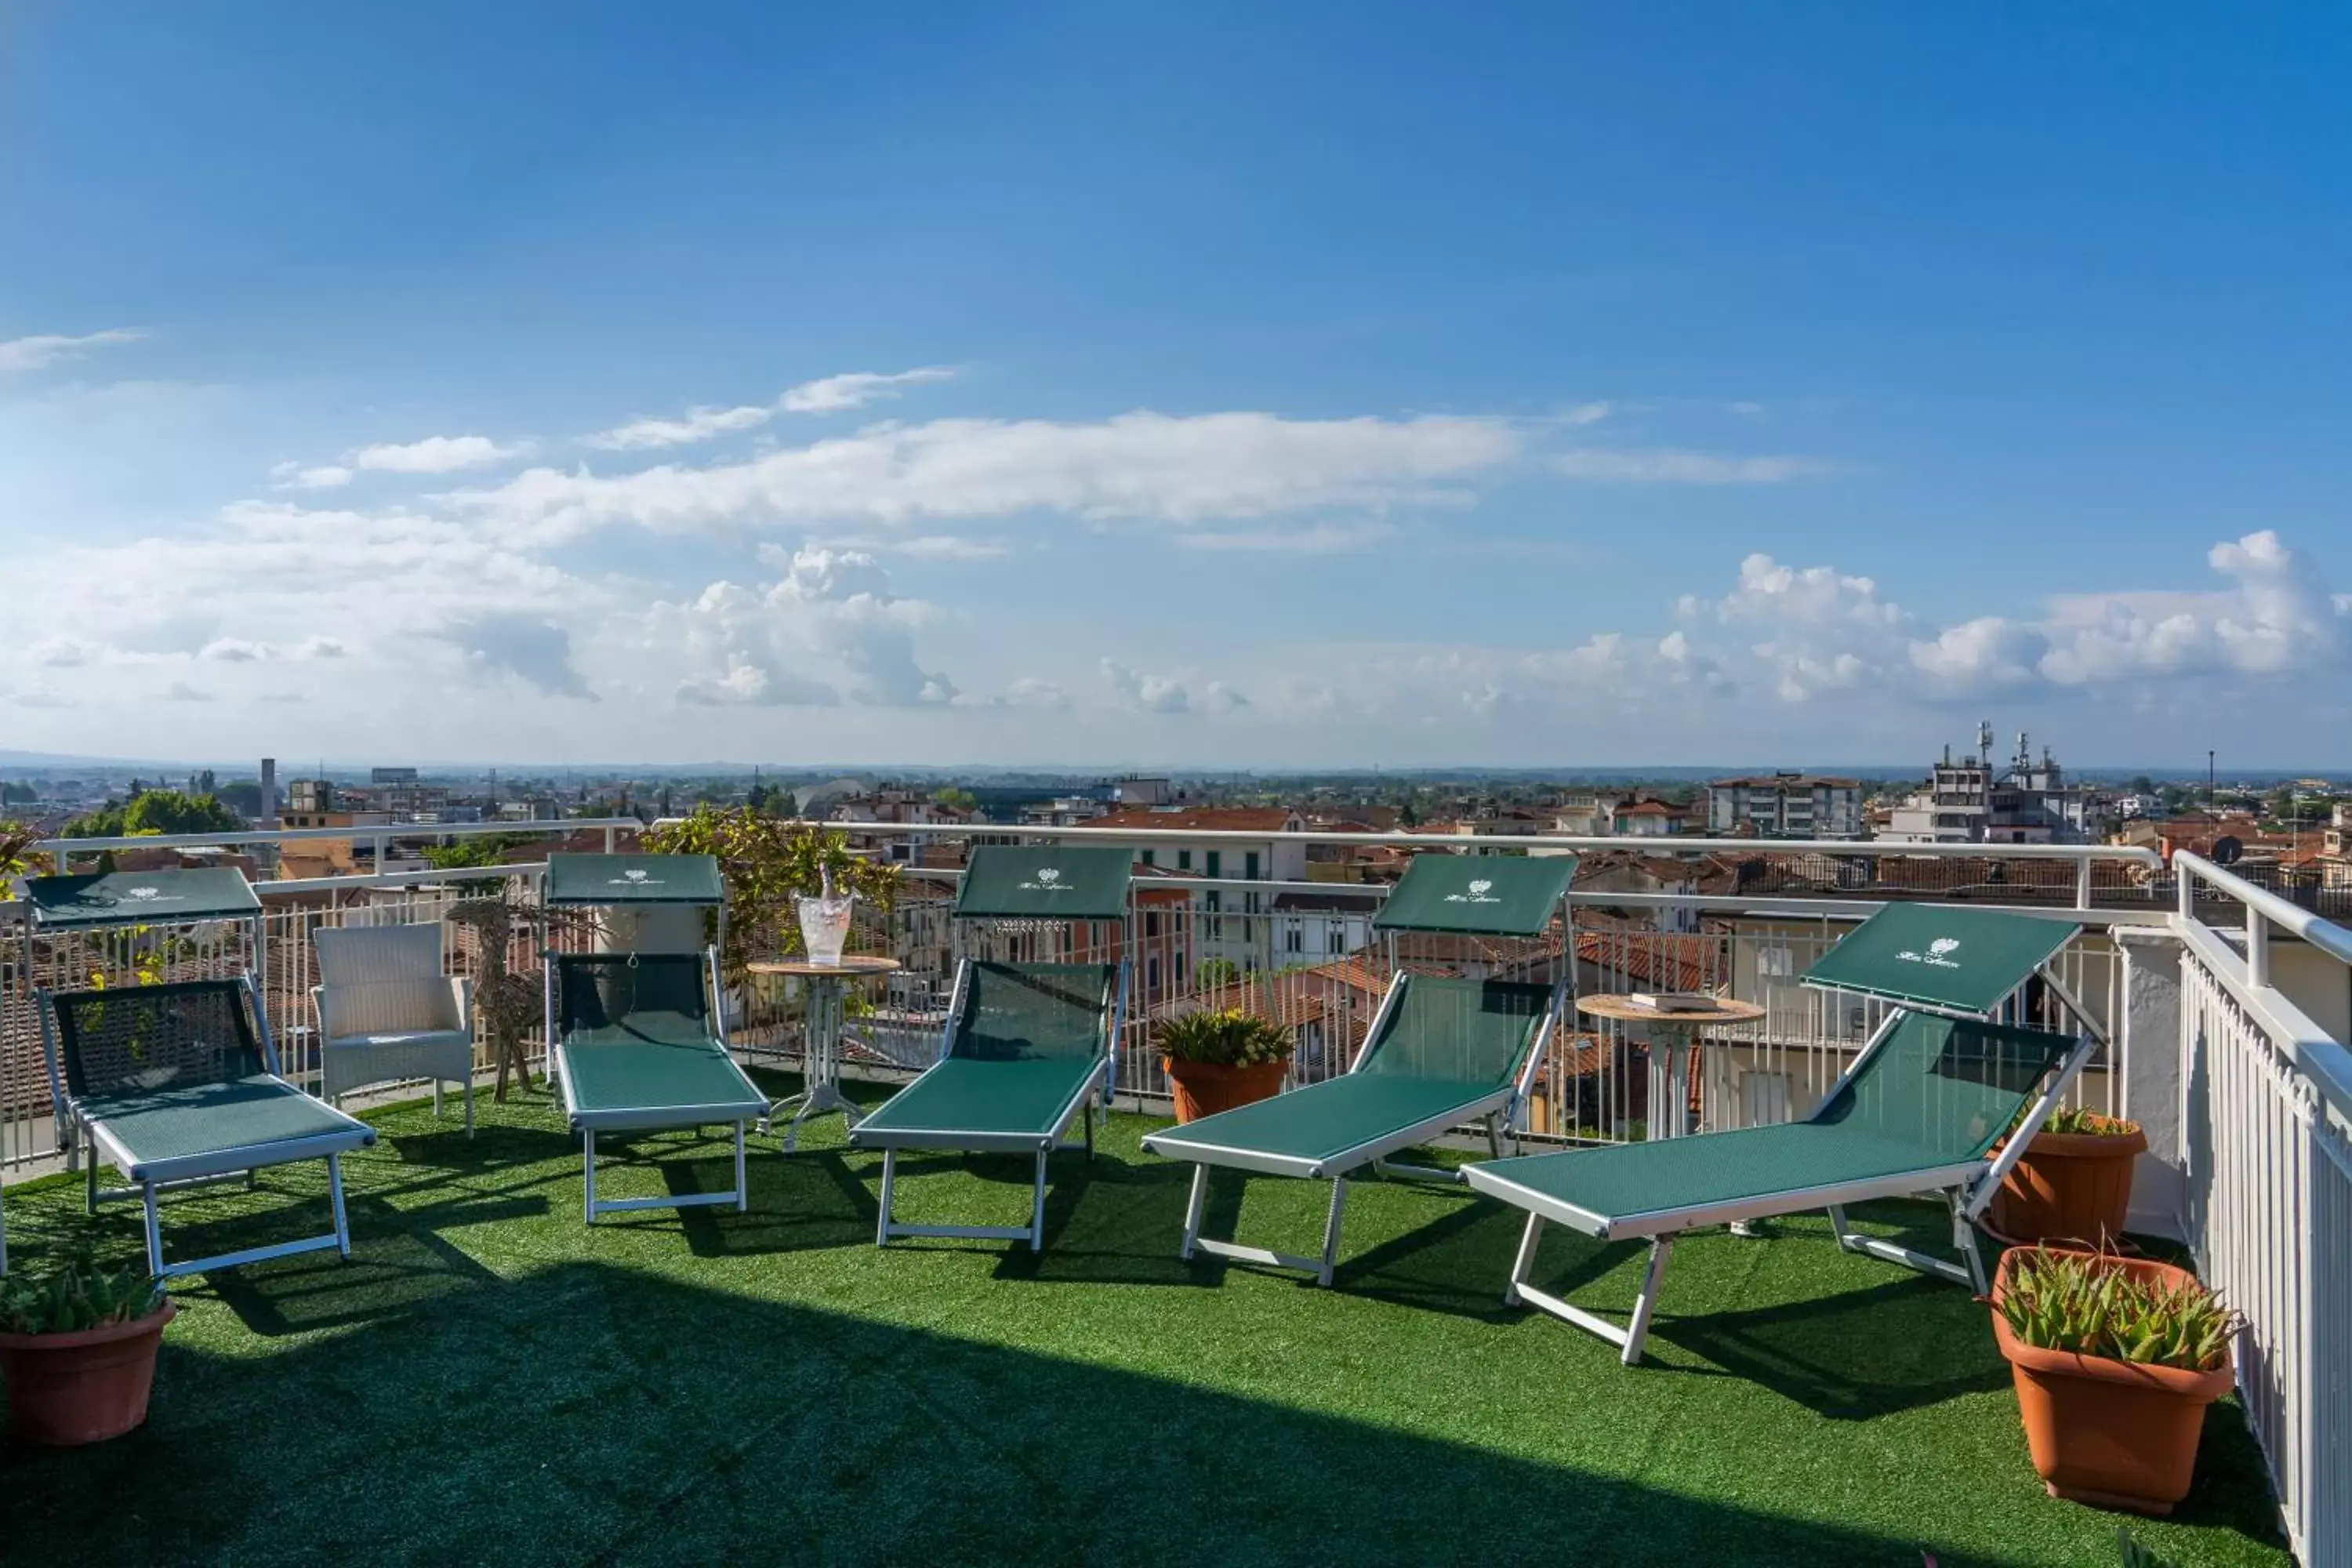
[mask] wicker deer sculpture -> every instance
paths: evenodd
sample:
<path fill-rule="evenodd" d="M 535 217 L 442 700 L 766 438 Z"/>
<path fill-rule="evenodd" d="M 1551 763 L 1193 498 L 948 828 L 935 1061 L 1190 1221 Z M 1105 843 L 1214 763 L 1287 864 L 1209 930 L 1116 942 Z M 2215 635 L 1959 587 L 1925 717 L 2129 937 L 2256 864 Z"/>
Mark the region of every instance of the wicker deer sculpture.
<path fill-rule="evenodd" d="M 458 901 L 446 917 L 453 922 L 475 931 L 479 954 L 479 971 L 473 987 L 476 1007 L 488 1038 L 497 1072 L 493 1099 L 501 1103 L 507 1100 L 509 1070 L 513 1070 L 524 1093 L 534 1086 L 524 1043 L 530 1029 L 542 1018 L 541 986 L 509 971 L 512 938 L 518 925 L 527 929 L 538 922 L 538 911 L 500 898 L 480 898 Z"/>

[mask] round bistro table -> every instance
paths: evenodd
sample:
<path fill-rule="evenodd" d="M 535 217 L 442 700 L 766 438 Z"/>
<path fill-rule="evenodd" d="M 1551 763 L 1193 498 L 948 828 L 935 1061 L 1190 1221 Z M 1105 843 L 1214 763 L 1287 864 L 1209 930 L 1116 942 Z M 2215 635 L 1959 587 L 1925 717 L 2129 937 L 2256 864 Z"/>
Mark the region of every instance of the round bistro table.
<path fill-rule="evenodd" d="M 891 973 L 903 967 L 896 959 L 868 955 L 844 955 L 837 963 L 823 964 L 798 958 L 754 960 L 746 966 L 749 973 L 759 976 L 796 978 L 807 982 L 808 995 L 804 1042 L 803 1090 L 772 1102 L 761 1128 L 767 1132 L 782 1111 L 795 1107 L 783 1138 L 784 1152 L 793 1152 L 802 1122 L 813 1116 L 839 1111 L 849 1127 L 856 1126 L 862 1110 L 839 1089 L 845 1010 L 842 986 L 844 980 Z"/>
<path fill-rule="evenodd" d="M 1650 1042 L 1650 1137 L 1678 1137 L 1687 1131 L 1689 1078 L 1698 1032 L 1705 1027 L 1743 1025 L 1763 1018 L 1766 1009 L 1756 1004 L 1718 997 L 1707 1010 L 1664 1010 L 1639 1001 L 1630 994 L 1607 994 L 1578 997 L 1577 1010 L 1591 1017 L 1646 1025 Z"/>

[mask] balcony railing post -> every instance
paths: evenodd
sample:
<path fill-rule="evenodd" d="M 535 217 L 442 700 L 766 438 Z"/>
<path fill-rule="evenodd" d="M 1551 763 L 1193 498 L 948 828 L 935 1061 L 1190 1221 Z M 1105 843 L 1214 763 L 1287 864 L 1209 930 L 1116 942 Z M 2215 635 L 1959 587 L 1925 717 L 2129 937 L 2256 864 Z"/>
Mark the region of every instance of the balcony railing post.
<path fill-rule="evenodd" d="M 2249 985 L 2257 990 L 2268 989 L 2270 984 L 2270 921 L 2261 911 L 2249 908 L 2246 911 L 2247 949 L 2246 955 Z"/>

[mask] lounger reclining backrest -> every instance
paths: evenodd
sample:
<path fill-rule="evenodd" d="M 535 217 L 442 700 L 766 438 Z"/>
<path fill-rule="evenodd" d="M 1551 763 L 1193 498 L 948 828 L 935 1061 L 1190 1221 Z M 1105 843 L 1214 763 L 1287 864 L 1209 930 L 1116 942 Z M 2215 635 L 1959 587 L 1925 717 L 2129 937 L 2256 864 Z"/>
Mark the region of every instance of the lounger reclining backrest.
<path fill-rule="evenodd" d="M 1853 1127 L 1919 1148 L 1937 1163 L 1959 1163 L 1980 1157 L 2012 1123 L 2047 1076 L 2080 1044 L 2073 1036 L 1919 1014 L 1905 1014 L 1856 1074 L 1811 1119 L 1817 1124 Z"/>
<path fill-rule="evenodd" d="M 77 1100 L 137 1094 L 253 1077 L 268 1070 L 248 1009 L 248 992 L 242 982 L 224 980 L 123 986 L 57 994 L 51 999 L 68 1087 Z"/>
<path fill-rule="evenodd" d="M 1484 981 L 1409 974 L 1359 1070 L 1504 1086 L 1513 1081 L 1532 1047 L 1554 1000 L 1551 986 L 1520 982 Z"/>
<path fill-rule="evenodd" d="M 566 1041 L 636 1037 L 667 1042 L 709 1037 L 709 998 L 706 958 L 700 954 L 555 954 L 558 1037 Z"/>
<path fill-rule="evenodd" d="M 1117 964 L 1013 964 L 974 962 L 968 964 L 964 977 L 965 994 L 949 1054 L 954 1057 L 987 1060 L 1100 1058 L 1108 1049 L 1108 1026 L 1118 975 Z"/>

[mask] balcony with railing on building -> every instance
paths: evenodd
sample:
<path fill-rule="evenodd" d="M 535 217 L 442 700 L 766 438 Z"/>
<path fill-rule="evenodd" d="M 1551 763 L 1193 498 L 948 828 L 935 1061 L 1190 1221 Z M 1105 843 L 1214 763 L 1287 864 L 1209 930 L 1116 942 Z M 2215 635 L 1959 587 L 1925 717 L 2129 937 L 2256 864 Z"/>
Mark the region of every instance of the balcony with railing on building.
<path fill-rule="evenodd" d="M 1528 1331 L 1499 1302 L 1525 1217 L 1493 1201 L 1378 1180 L 1356 1185 L 1333 1293 L 1298 1292 L 1249 1268 L 1174 1259 L 1185 1191 L 1136 1141 L 1169 1114 L 1156 1029 L 1170 1017 L 1234 1009 L 1286 1033 L 1295 1089 L 1348 1078 L 1400 978 L 1458 974 L 1581 994 L 1722 994 L 1756 1005 L 1754 1022 L 1697 1028 L 1684 1073 L 1654 1029 L 1565 1016 L 1531 1058 L 1516 1127 L 1530 1150 L 1641 1149 L 1676 1123 L 1704 1136 L 1797 1123 L 1834 1090 L 1900 1005 L 1804 980 L 1864 920 L 1887 906 L 2013 912 L 2078 933 L 1999 1003 L 2010 1023 L 2095 1035 L 2066 1104 L 2145 1128 L 2126 1223 L 2139 1247 L 2191 1261 L 2246 1318 L 2236 1393 L 2211 1420 L 2179 1521 L 2132 1529 L 2178 1562 L 2278 1561 L 2273 1521 L 2314 1563 L 2352 1542 L 2352 1491 L 2327 1479 L 2341 1460 L 2352 1215 L 2352 937 L 2178 847 L 1885 845 L 1849 840 L 1424 833 L 1353 817 L 1165 801 L 1041 826 L 869 806 L 820 826 L 897 872 L 891 902 L 861 906 L 853 946 L 903 966 L 858 988 L 841 1040 L 848 1091 L 870 1108 L 931 1063 L 956 1007 L 958 961 L 1127 965 L 1129 1006 L 1109 1062 L 1120 1107 L 1087 1174 L 1066 1155 L 1034 1260 L 981 1251 L 873 1252 L 875 1160 L 817 1133 L 793 1156 L 753 1139 L 750 1211 L 581 1232 L 560 1100 L 542 1088 L 482 1107 L 475 1142 L 411 1102 L 360 1110 L 381 1142 L 352 1156 L 354 1262 L 249 1268 L 186 1298 L 155 1438 L 183 1442 L 195 1419 L 257 1432 L 177 1526 L 116 1516 L 94 1487 L 59 1476 L 34 1534 L 167 1556 L 187 1531 L 235 1552 L 276 1485 L 301 1488 L 318 1454 L 433 1447 L 421 1385 L 496 1402 L 464 1463 L 495 1482 L 524 1475 L 587 1402 L 629 1414 L 608 1438 L 616 1475 L 774 1420 L 751 1390 L 825 1377 L 911 1445 L 889 1450 L 962 1532 L 992 1515 L 961 1489 L 1015 1485 L 983 1436 L 1046 1421 L 1085 1458 L 1086 1509 L 1044 1502 L 1058 1532 L 1147 1526 L 1115 1497 L 1149 1494 L 1156 1469 L 1110 1432 L 1113 1412 L 1167 1408 L 1284 1464 L 1243 1485 L 1251 1507 L 1344 1496 L 1350 1531 L 1443 1558 L 1471 1499 L 1507 1489 L 1543 1526 L 1573 1531 L 1596 1505 L 1649 1510 L 1629 1541 L 1752 1560 L 2088 1561 L 2114 1539 L 2111 1521 L 2041 1496 L 1985 1309 L 1837 1244 L 1818 1215 L 1767 1221 L 1763 1239 L 1702 1230 L 1682 1239 L 1647 1343 L 1663 1373 L 1621 1373 L 1609 1346 Z M 515 910 L 499 969 L 538 985 L 540 868 L 551 849 L 626 847 L 635 821 L 541 823 L 482 862 L 260 881 L 260 997 L 294 1082 L 320 1085 L 312 988 L 320 930 L 425 922 L 454 974 L 489 973 L 483 924 L 457 912 L 490 896 Z M 138 1229 L 81 1215 L 79 1188 L 23 1187 L 58 1146 L 18 931 L 0 1011 L 0 1153 L 19 1264 L 85 1243 L 135 1253 Z M 1533 938 L 1385 931 L 1376 922 L 1415 855 L 1576 856 L 1565 921 Z M 975 845 L 1110 845 L 1132 860 L 1121 920 L 960 921 L 957 897 Z M 807 993 L 732 976 L 712 1006 L 740 1060 L 780 1096 L 809 1063 Z M 50 854 L 283 869 L 308 831 L 365 837 L 359 824 L 194 841 L 47 843 Z M 1027 1193 L 1027 1159 L 908 1162 L 899 1206 L 988 1215 Z M 1640 1250 L 1553 1236 L 1529 1279 L 1622 1310 L 1642 1293 Z M 1325 1221 L 1305 1182 L 1212 1186 L 1213 1226 L 1305 1237 Z M 644 1145 L 661 1163 L 613 1167 L 612 1191 L 676 1195 L 726 1187 L 724 1152 L 678 1132 Z M 231 1247 L 279 1235 L 276 1209 L 316 1192 L 295 1176 L 264 1176 L 262 1195 L 184 1198 L 185 1222 Z M 37 947 L 43 973 L 152 953 L 171 977 L 236 955 L 155 930 L 126 947 Z M 1932 1251 L 1953 1235 L 1944 1210 L 1892 1199 L 1851 1212 L 1862 1241 Z M 1607 1438 L 1640 1415 L 1661 1374 L 1679 1399 L 1675 1459 L 1663 1473 Z M 366 1515 L 338 1491 L 309 1520 L 272 1526 L 278 1550 L 348 1537 Z M 427 1522 L 428 1477 L 359 1458 L 367 1494 Z M 1335 1452 L 1412 1469 L 1423 1483 L 1392 1497 L 1364 1477 L 1317 1492 Z M 967 1449 L 887 1366 L 953 1382 Z M 1332 1523 L 1260 1526 L 1274 1556 L 1310 1555 Z M 410 1528 L 421 1550 L 473 1539 L 464 1512 Z M 904 1520 L 877 1527 L 880 1557 L 915 1549 Z M 449 825 L 448 843 L 490 843 L 514 825 Z M 845 1507 L 860 1491 L 845 1472 L 810 1495 Z M 804 1470 L 853 1432 L 793 1449 Z M 331 1405 L 304 1396 L 322 1376 L 352 1394 Z M 679 1348 L 728 1343 L 723 1372 Z M 1486 1157 L 1440 1136 L 1436 1161 Z M 585 926 L 557 942 L 614 941 Z"/>

